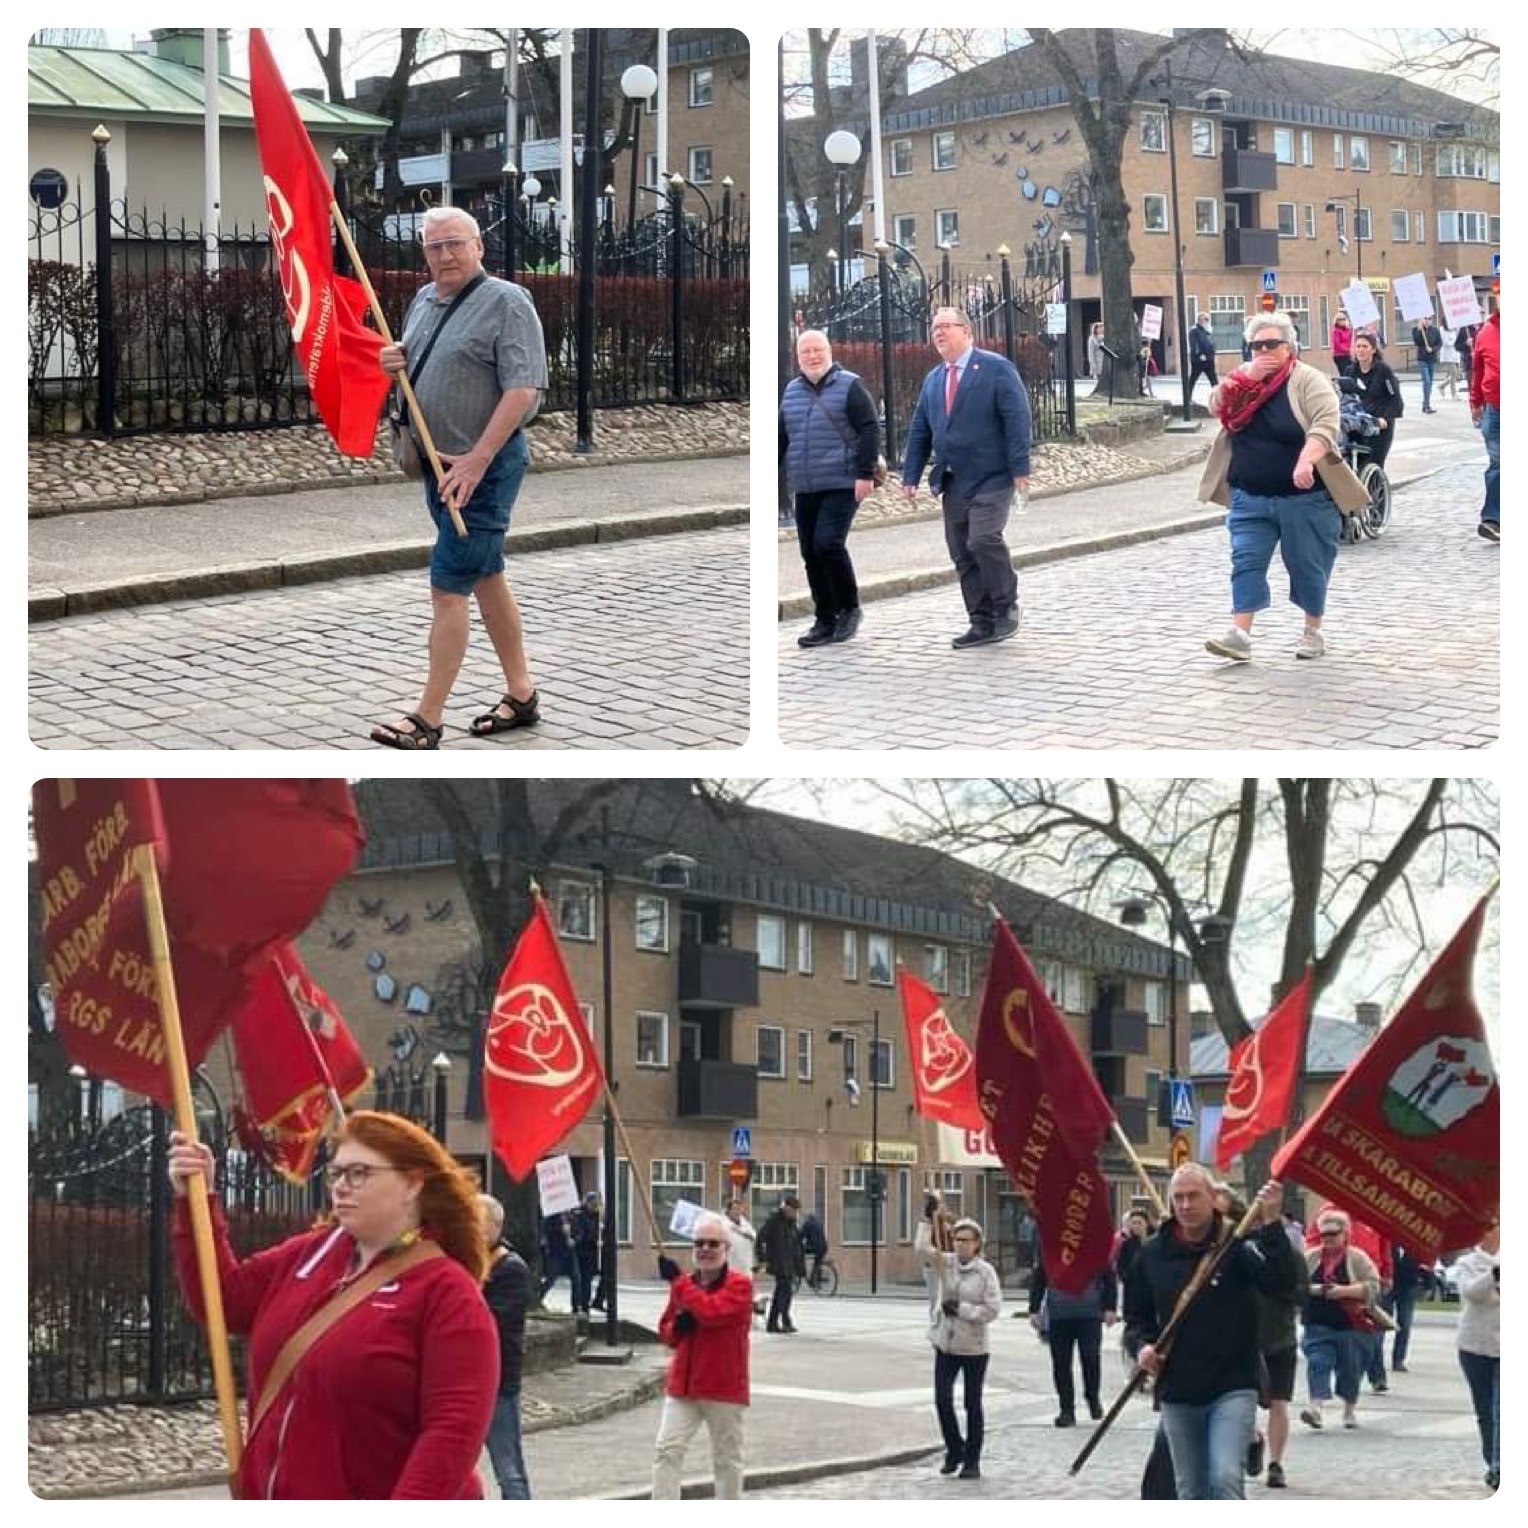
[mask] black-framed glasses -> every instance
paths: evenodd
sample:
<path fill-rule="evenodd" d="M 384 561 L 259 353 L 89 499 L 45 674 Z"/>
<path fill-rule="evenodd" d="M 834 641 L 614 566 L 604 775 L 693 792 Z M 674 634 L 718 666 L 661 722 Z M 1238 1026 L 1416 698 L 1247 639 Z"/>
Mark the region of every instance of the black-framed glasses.
<path fill-rule="evenodd" d="M 1333 1227 L 1329 1228 L 1321 1228 L 1319 1234 L 1324 1237 L 1331 1236 L 1339 1236 L 1343 1233 L 1341 1227 Z"/>
<path fill-rule="evenodd" d="M 723 1241 L 718 1239 L 695 1239 L 692 1246 L 697 1250 L 713 1250 L 721 1248 L 725 1245 Z"/>
<path fill-rule="evenodd" d="M 1250 341 L 1250 348 L 1254 351 L 1272 351 L 1287 343 L 1284 339 L 1265 339 Z"/>
<path fill-rule="evenodd" d="M 324 1171 L 324 1181 L 331 1191 L 342 1184 L 353 1191 L 364 1188 L 374 1174 L 402 1170 L 390 1166 L 360 1163 L 328 1166 Z"/>

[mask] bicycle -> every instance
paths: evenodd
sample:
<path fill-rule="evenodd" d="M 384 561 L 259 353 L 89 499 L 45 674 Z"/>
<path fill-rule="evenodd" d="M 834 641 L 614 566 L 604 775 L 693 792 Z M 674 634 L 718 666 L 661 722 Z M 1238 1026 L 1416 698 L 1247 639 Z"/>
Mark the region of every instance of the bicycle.
<path fill-rule="evenodd" d="M 823 1297 L 830 1297 L 837 1294 L 839 1283 L 839 1271 L 830 1256 L 825 1255 L 805 1274 L 796 1276 L 794 1283 L 794 1291 L 798 1292 L 804 1284 L 811 1288 L 812 1292 Z"/>
<path fill-rule="evenodd" d="M 1378 540 L 1389 524 L 1392 506 L 1392 488 L 1383 467 L 1369 459 L 1371 454 L 1368 437 L 1378 433 L 1378 427 L 1354 397 L 1356 389 L 1350 378 L 1344 377 L 1336 381 L 1342 404 L 1340 447 L 1348 464 L 1365 488 L 1369 496 L 1367 505 L 1353 514 L 1344 515 L 1340 534 L 1342 543 L 1352 545 L 1365 539 Z"/>

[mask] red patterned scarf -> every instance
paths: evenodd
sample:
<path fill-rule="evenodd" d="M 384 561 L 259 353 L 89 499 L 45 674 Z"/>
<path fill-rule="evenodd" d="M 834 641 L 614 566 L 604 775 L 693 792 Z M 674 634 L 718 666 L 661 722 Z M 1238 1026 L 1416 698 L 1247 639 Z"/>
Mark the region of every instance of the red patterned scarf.
<path fill-rule="evenodd" d="M 1239 368 L 1232 371 L 1218 385 L 1215 412 L 1224 428 L 1233 433 L 1244 429 L 1267 400 L 1285 384 L 1293 370 L 1295 358 L 1292 352 L 1278 370 L 1261 379 L 1250 376 Z"/>

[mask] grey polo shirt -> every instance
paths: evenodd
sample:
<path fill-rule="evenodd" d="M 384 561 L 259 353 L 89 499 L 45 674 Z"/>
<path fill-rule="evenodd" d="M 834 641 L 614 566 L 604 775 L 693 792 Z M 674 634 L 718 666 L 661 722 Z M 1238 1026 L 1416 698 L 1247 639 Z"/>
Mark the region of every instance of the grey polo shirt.
<path fill-rule="evenodd" d="M 532 386 L 543 393 L 549 383 L 542 326 L 526 288 L 489 276 L 465 299 L 431 351 L 415 389 L 419 403 L 438 450 L 452 456 L 472 449 L 506 390 Z M 406 315 L 402 339 L 406 355 L 417 357 L 448 310 L 451 299 L 437 296 L 434 283 L 429 283 L 417 294 Z M 538 396 L 521 423 L 528 423 L 540 406 Z"/>

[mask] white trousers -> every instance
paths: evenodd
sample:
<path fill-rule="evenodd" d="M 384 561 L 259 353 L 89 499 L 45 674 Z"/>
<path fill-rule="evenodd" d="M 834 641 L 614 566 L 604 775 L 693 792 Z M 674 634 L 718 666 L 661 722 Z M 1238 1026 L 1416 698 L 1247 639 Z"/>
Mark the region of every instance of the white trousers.
<path fill-rule="evenodd" d="M 743 1404 L 666 1396 L 656 1443 L 652 1479 L 652 1499 L 678 1500 L 681 1495 L 681 1470 L 691 1440 L 704 1423 L 709 1431 L 716 1499 L 741 1499 L 744 1479 L 743 1427 L 746 1408 Z"/>

